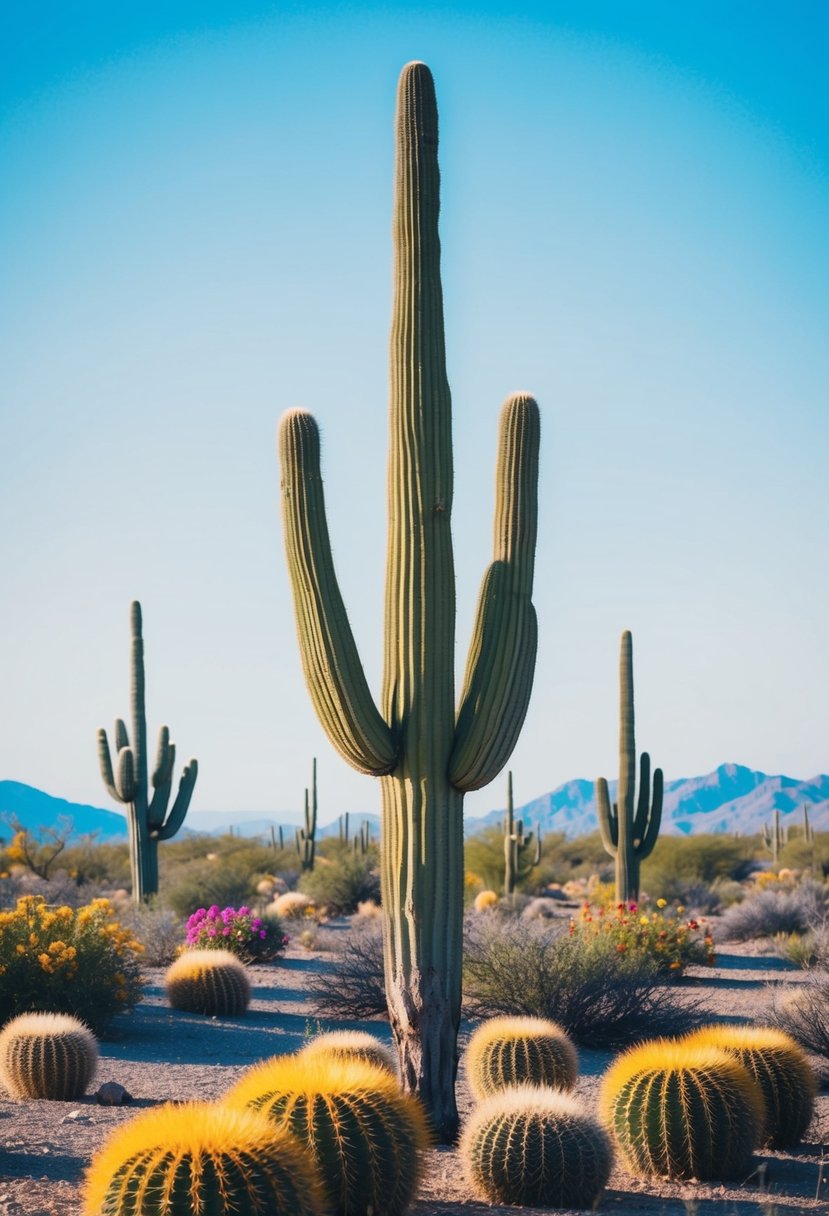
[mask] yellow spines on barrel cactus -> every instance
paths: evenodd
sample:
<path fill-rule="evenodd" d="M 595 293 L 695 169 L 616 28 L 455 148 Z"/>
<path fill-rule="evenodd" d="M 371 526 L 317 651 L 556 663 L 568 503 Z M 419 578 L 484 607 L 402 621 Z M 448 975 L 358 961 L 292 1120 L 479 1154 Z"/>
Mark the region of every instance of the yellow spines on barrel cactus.
<path fill-rule="evenodd" d="M 344 1030 L 318 1034 L 311 1039 L 298 1055 L 303 1059 L 322 1055 L 342 1059 L 354 1059 L 366 1062 L 385 1069 L 393 1076 L 397 1075 L 396 1058 L 390 1047 L 383 1043 L 374 1035 L 367 1032 Z"/>
<path fill-rule="evenodd" d="M 456 710 L 454 687 L 455 583 L 451 528 L 453 488 L 451 400 L 446 370 L 439 237 L 438 117 L 433 78 L 425 63 L 406 64 L 398 84 L 393 222 L 393 305 L 390 350 L 390 431 L 383 689 L 379 709 L 369 690 L 334 570 L 321 481 L 319 430 L 311 414 L 293 408 L 282 417 L 279 432 L 283 524 L 303 669 L 314 707 L 333 746 L 357 770 L 382 777 L 381 875 L 386 985 L 390 1019 L 405 1086 L 423 1098 L 439 1138 L 452 1141 L 459 1127 L 454 1093 L 461 1000 L 463 885 L 462 796 L 490 782 L 508 760 L 526 715 L 533 677 L 538 629 L 531 599 L 537 519 L 539 412 L 533 397 L 519 392 L 502 407 L 497 464 L 494 553 L 483 582 L 463 690 Z"/>
<path fill-rule="evenodd" d="M 165 978 L 165 988 L 170 1005 L 176 1009 L 213 1016 L 238 1016 L 244 1013 L 250 1001 L 251 989 L 245 965 L 228 950 L 187 950 L 169 966 Z"/>
<path fill-rule="evenodd" d="M 94 1157 L 87 1173 L 83 1212 L 85 1216 L 213 1216 L 326 1216 L 323 1187 L 313 1160 L 291 1134 L 251 1112 L 205 1103 L 156 1106 L 117 1128 Z"/>
<path fill-rule="evenodd" d="M 714 1047 L 696 1047 L 672 1040 L 656 1040 L 627 1051 L 608 1070 L 600 1091 L 600 1115 L 632 1173 L 648 1176 L 665 1176 L 675 1179 L 721 1180 L 740 1176 L 746 1171 L 764 1122 L 764 1102 L 757 1083 L 733 1055 Z"/>
<path fill-rule="evenodd" d="M 614 1153 L 607 1133 L 571 1094 L 521 1085 L 492 1095 L 474 1110 L 463 1132 L 460 1150 L 469 1183 L 474 1192 L 493 1205 L 516 1205 L 545 1208 L 594 1208 L 608 1182 Z"/>
<path fill-rule="evenodd" d="M 420 1176 L 423 1152 L 430 1142 L 426 1118 L 418 1099 L 401 1092 L 397 1081 L 387 1070 L 356 1060 L 337 1060 L 323 1055 L 308 1057 L 298 1056 L 275 1057 L 246 1072 L 223 1100 L 234 1107 L 250 1107 L 295 1134 L 314 1156 L 329 1197 L 330 1209 L 339 1216 L 399 1216 L 412 1200 Z"/>
<path fill-rule="evenodd" d="M 578 1058 L 575 1046 L 562 1028 L 552 1021 L 534 1017 L 505 1016 L 490 1019 L 480 1025 L 470 1038 L 465 1057 L 468 1080 L 475 1098 L 483 1098 L 510 1087 L 527 1085 L 568 1090 L 574 1087 L 578 1073 Z"/>
<path fill-rule="evenodd" d="M 8 1022 L 0 1033 L 0 1080 L 12 1098 L 75 1100 L 85 1093 L 95 1073 L 98 1060 L 98 1046 L 94 1035 L 83 1023 L 71 1015 L 35 1012 L 21 1014 Z"/>
<path fill-rule="evenodd" d="M 792 1147 L 800 1142 L 812 1118 L 817 1087 L 815 1075 L 799 1045 L 788 1035 L 781 1031 L 764 1027 L 713 1025 L 701 1028 L 681 1041 L 690 1045 L 707 1045 L 719 1048 L 733 1054 L 752 1076 L 760 1087 L 765 1104 L 765 1124 L 759 1144 L 778 1149 Z"/>

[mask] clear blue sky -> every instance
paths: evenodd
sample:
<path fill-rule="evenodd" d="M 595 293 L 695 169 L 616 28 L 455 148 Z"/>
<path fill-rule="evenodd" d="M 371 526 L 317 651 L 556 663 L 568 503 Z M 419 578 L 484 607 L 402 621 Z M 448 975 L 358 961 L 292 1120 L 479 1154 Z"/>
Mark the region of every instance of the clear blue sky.
<path fill-rule="evenodd" d="M 529 388 L 542 406 L 541 510 L 536 589 L 541 641 L 533 702 L 512 764 L 519 803 L 574 777 L 617 773 L 617 645 L 622 628 L 633 630 L 638 742 L 672 778 L 708 771 L 726 759 L 805 778 L 828 770 L 829 448 L 829 9 L 825 3 L 595 0 L 542 4 L 277 4 L 145 2 L 7 4 L 0 19 L 0 570 L 2 574 L 0 774 L 72 799 L 111 806 L 96 771 L 95 729 L 128 712 L 128 602 L 144 604 L 150 734 L 167 721 L 182 755 L 201 760 L 194 810 L 297 811 L 316 754 L 322 817 L 379 807 L 379 787 L 338 760 L 318 727 L 302 682 L 281 541 L 274 429 L 285 407 L 308 406 L 321 422 L 327 497 L 339 576 L 372 687 L 379 689 L 382 650 L 392 121 L 397 73 L 406 60 L 423 58 L 435 72 L 441 123 L 443 269 L 457 470 L 454 529 L 458 582 L 458 671 L 463 669 L 478 586 L 490 552 L 496 417 L 508 391 Z M 467 800 L 472 815 L 504 803 L 505 777 Z"/>

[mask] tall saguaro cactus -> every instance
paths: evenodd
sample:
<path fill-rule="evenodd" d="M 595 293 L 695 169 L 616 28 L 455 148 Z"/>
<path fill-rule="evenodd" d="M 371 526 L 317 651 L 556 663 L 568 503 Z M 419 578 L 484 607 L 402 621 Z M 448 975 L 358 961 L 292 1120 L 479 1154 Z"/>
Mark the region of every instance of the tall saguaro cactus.
<path fill-rule="evenodd" d="M 168 814 L 176 749 L 166 725 L 159 730 L 156 763 L 151 777 L 152 793 L 148 781 L 147 730 L 146 726 L 144 660 L 141 605 L 137 600 L 131 604 L 131 689 L 132 731 L 130 736 L 123 719 L 116 719 L 113 739 L 116 756 L 114 767 L 106 731 L 98 730 L 98 755 L 103 782 L 113 799 L 126 805 L 133 900 L 139 904 L 158 891 L 158 842 L 173 837 L 184 822 L 198 773 L 198 762 L 192 758 L 182 771 L 176 798 Z"/>
<path fill-rule="evenodd" d="M 638 802 L 635 797 L 636 761 L 634 730 L 634 707 L 631 633 L 624 630 L 621 640 L 620 669 L 620 764 L 617 800 L 611 806 L 606 779 L 598 778 L 595 787 L 599 827 L 605 850 L 615 858 L 616 900 L 625 902 L 638 899 L 640 883 L 640 864 L 651 852 L 656 842 L 661 820 L 663 793 L 663 776 L 661 768 L 653 771 L 653 793 L 651 797 L 650 756 L 644 751 L 640 759 L 640 782 Z"/>
<path fill-rule="evenodd" d="M 333 569 L 320 474 L 318 427 L 308 412 L 289 410 L 280 424 L 283 520 L 303 667 L 313 703 L 332 744 L 354 767 L 382 779 L 381 878 L 387 999 L 405 1087 L 421 1095 L 441 1140 L 455 1139 L 458 1122 L 454 1091 L 461 990 L 463 883 L 462 801 L 464 793 L 489 783 L 507 762 L 524 720 L 531 690 L 536 650 L 536 621 L 531 599 L 537 518 L 538 410 L 533 398 L 517 393 L 502 409 L 496 481 L 495 551 L 481 588 L 475 630 L 458 711 L 454 699 L 455 584 L 450 523 L 453 485 L 451 406 L 445 363 L 438 215 L 437 111 L 431 74 L 423 63 L 410 63 L 400 75 L 397 106 L 388 483 L 389 518 L 385 610 L 385 660 L 380 712 L 368 688 Z"/>

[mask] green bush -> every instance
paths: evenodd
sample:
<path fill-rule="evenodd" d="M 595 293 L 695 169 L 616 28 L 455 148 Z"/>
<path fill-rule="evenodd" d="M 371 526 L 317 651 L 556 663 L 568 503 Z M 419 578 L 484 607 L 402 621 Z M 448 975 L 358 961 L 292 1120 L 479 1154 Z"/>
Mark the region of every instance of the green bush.
<path fill-rule="evenodd" d="M 161 886 L 161 894 L 164 903 L 181 917 L 187 917 L 199 907 L 213 905 L 236 906 L 250 902 L 255 896 L 255 882 L 260 876 L 251 872 L 248 868 L 217 857 L 216 860 L 195 860 L 181 867 L 177 880 Z"/>
<path fill-rule="evenodd" d="M 364 855 L 351 853 L 343 850 L 331 860 L 318 856 L 314 869 L 303 874 L 299 881 L 299 890 L 313 899 L 316 905 L 334 915 L 348 915 L 355 912 L 359 903 L 369 900 L 380 903 L 380 885 L 379 876 L 375 868 L 376 861 L 370 853 Z"/>
<path fill-rule="evenodd" d="M 600 935 L 583 937 L 521 920 L 480 916 L 467 919 L 464 958 L 464 992 L 467 1011 L 474 1016 L 523 1015 L 554 1020 L 581 1045 L 592 1047 L 624 1046 L 658 1036 L 668 1036 L 684 1033 L 701 1024 L 707 1014 L 698 1000 L 683 1000 L 664 979 L 655 961 L 634 953 L 620 953 L 611 939 Z"/>
<path fill-rule="evenodd" d="M 18 900 L 16 908 L 0 914 L 0 1025 L 19 1013 L 34 1011 L 73 1014 L 98 1034 L 118 1011 L 129 1010 L 141 999 L 140 944 L 117 920 L 114 908 L 107 899 L 96 899 L 83 908 L 49 907 L 40 896 L 27 896 Z"/>
<path fill-rule="evenodd" d="M 690 837 L 661 835 L 658 839 L 651 855 L 642 863 L 641 876 L 642 887 L 653 898 L 661 897 L 670 900 L 687 901 L 689 884 L 704 884 L 709 887 L 718 879 L 740 880 L 748 876 L 756 866 L 752 838 L 736 838 L 724 835 L 702 834 Z"/>

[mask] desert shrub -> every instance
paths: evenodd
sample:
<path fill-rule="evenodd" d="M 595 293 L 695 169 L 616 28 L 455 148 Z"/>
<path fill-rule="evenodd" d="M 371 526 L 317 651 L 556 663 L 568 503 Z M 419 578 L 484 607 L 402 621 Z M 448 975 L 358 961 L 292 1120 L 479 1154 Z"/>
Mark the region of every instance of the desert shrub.
<path fill-rule="evenodd" d="M 689 903 L 686 897 L 688 884 L 703 884 L 707 886 L 722 878 L 737 880 L 745 879 L 757 866 L 751 839 L 730 837 L 722 834 L 701 834 L 693 837 L 660 835 L 651 854 L 642 864 L 641 878 L 643 888 L 649 895 Z"/>
<path fill-rule="evenodd" d="M 780 851 L 780 865 L 802 871 L 810 870 L 814 877 L 829 877 L 829 832 L 815 833 L 814 842 L 806 842 L 800 834 L 792 838 L 791 833 L 794 829 L 794 825 L 790 832 L 790 838 Z"/>
<path fill-rule="evenodd" d="M 650 957 L 619 951 L 605 935 L 570 935 L 566 930 L 552 929 L 531 922 L 478 917 L 467 922 L 464 964 L 464 987 L 467 1012 L 482 1017 L 504 1014 L 545 1018 L 558 1023 L 580 1044 L 591 1047 L 619 1047 L 661 1035 L 677 1035 L 700 1025 L 706 1016 L 699 1000 L 683 1000 L 673 987 L 666 984 L 657 964 Z"/>
<path fill-rule="evenodd" d="M 266 909 L 267 914 L 293 920 L 315 919 L 317 911 L 316 905 L 310 896 L 298 891 L 289 891 L 276 897 Z"/>
<path fill-rule="evenodd" d="M 329 1016 L 351 1018 L 387 1016 L 385 990 L 382 934 L 374 923 L 369 923 L 350 932 L 341 946 L 330 971 L 317 974 L 311 980 L 309 985 L 313 999 L 319 1011 Z"/>
<path fill-rule="evenodd" d="M 246 868 L 220 860 L 218 855 L 215 860 L 194 861 L 182 867 L 178 878 L 168 885 L 160 885 L 164 903 L 180 916 L 187 917 L 197 908 L 206 905 L 237 906 L 253 899 L 255 892 L 255 880 L 259 877 Z"/>
<path fill-rule="evenodd" d="M 793 890 L 776 890 L 768 888 L 753 892 L 741 903 L 727 909 L 720 922 L 719 935 L 723 940 L 745 941 L 782 934 L 803 933 L 823 920 L 825 909 L 825 889 L 819 884 L 806 880 Z"/>
<path fill-rule="evenodd" d="M 649 958 L 661 972 L 679 975 L 690 964 L 714 964 L 713 940 L 704 920 L 683 917 L 684 907 L 669 907 L 664 899 L 658 899 L 655 907 L 649 908 L 647 903 L 621 903 L 609 908 L 585 903 L 577 916 L 571 918 L 569 929 L 571 935 L 584 939 L 602 939 L 611 944 L 617 953 Z"/>
<path fill-rule="evenodd" d="M 283 931 L 281 922 L 275 914 L 264 917 L 256 916 L 248 906 L 243 905 L 236 909 L 229 906 L 221 910 L 216 904 L 208 908 L 200 908 L 189 917 L 186 927 L 186 943 L 188 948 L 227 950 L 248 963 L 271 961 L 283 952 L 288 940 Z"/>
<path fill-rule="evenodd" d="M 380 903 L 380 882 L 371 855 L 355 854 L 344 850 L 331 860 L 319 857 L 314 869 L 301 875 L 299 882 L 299 890 L 310 897 L 318 907 L 324 908 L 332 915 L 348 915 L 356 911 L 358 904 L 370 900 Z"/>
<path fill-rule="evenodd" d="M 586 879 L 594 875 L 605 881 L 613 881 L 614 862 L 604 850 L 599 831 L 567 840 L 561 833 L 552 833 L 543 837 L 541 861 L 537 869 L 540 888 L 551 882 L 562 883 L 581 878 Z"/>
<path fill-rule="evenodd" d="M 129 847 L 127 842 L 99 842 L 91 837 L 84 837 L 75 844 L 67 846 L 60 859 L 60 865 L 76 884 L 86 886 L 93 884 L 102 887 L 116 888 L 129 886 L 130 879 Z"/>
<path fill-rule="evenodd" d="M 154 903 L 137 905 L 130 903 L 119 909 L 119 918 L 124 927 L 130 930 L 143 947 L 142 963 L 149 967 L 166 967 L 176 956 L 180 949 L 184 929 L 182 918 L 171 910 Z"/>
<path fill-rule="evenodd" d="M 118 1011 L 131 1009 L 141 998 L 140 956 L 143 949 L 132 933 L 120 924 L 108 899 L 97 899 L 76 911 L 68 906 L 50 907 L 38 896 L 21 897 L 13 911 L 0 912 L 0 1025 L 19 1013 L 33 1011 L 73 1014 L 98 1034 Z"/>
<path fill-rule="evenodd" d="M 804 969 L 829 965 L 829 927 L 825 924 L 801 933 L 777 933 L 773 940 L 775 954 L 789 962 L 794 966 Z"/>
<path fill-rule="evenodd" d="M 829 972 L 822 970 L 813 972 L 806 980 L 784 996 L 774 992 L 772 1010 L 767 1020 L 769 1024 L 787 1033 L 809 1052 L 829 1058 Z"/>

